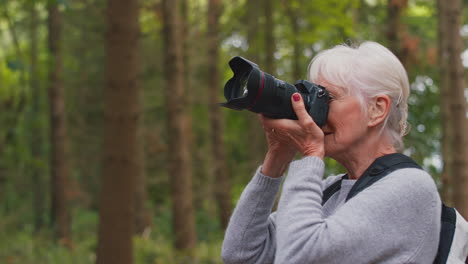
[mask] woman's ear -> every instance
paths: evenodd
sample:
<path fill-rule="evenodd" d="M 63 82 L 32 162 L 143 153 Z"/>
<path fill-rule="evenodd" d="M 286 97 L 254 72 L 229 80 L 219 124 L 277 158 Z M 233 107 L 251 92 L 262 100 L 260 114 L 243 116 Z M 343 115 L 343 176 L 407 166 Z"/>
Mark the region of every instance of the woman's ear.
<path fill-rule="evenodd" d="M 391 101 L 388 95 L 382 94 L 374 97 L 371 101 L 369 107 L 369 119 L 368 126 L 370 127 L 374 127 L 384 122 L 389 113 Z"/>

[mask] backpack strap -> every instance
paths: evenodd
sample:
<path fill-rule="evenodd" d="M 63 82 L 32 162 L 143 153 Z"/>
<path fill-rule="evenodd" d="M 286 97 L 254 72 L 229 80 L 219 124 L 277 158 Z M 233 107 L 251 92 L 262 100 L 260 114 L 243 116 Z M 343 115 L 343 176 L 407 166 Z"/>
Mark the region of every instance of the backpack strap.
<path fill-rule="evenodd" d="M 433 264 L 443 264 L 447 263 L 448 258 L 454 237 L 456 225 L 456 213 L 454 208 L 448 207 L 444 204 L 442 204 L 441 220 L 441 224 L 440 239 L 437 254 Z"/>
<path fill-rule="evenodd" d="M 347 196 L 346 201 L 347 201 L 371 185 L 384 177 L 394 171 L 399 169 L 408 168 L 413 168 L 422 169 L 419 165 L 410 158 L 402 154 L 398 153 L 394 153 L 392 154 L 386 155 L 378 158 L 370 165 L 353 186 Z"/>
<path fill-rule="evenodd" d="M 346 201 L 357 195 L 357 194 L 392 172 L 399 169 L 408 168 L 413 168 L 422 169 L 419 165 L 410 158 L 402 154 L 394 153 L 377 158 L 366 170 L 356 182 L 351 189 L 347 196 Z M 455 209 L 447 206 L 442 203 L 440 239 L 437 254 L 433 264 L 446 264 L 450 253 L 455 232 L 457 218 Z M 342 180 L 349 177 L 346 175 L 330 186 L 323 192 L 322 205 L 335 193 L 341 189 Z M 468 263 L 468 259 L 464 262 Z"/>
<path fill-rule="evenodd" d="M 344 179 L 348 179 L 348 175 L 346 173 L 345 175 L 341 177 L 341 179 L 332 184 L 325 189 L 322 196 L 322 207 L 331 197 L 332 196 L 341 189 L 341 184 Z"/>
<path fill-rule="evenodd" d="M 371 164 L 353 186 L 348 195 L 346 201 L 355 196 L 355 195 L 385 176 L 394 171 L 398 169 L 405 168 L 415 168 L 422 169 L 419 165 L 410 158 L 402 154 L 396 153 L 386 155 L 378 158 Z M 323 191 L 322 200 L 322 206 L 337 192 L 341 189 L 341 184 L 343 179 L 348 179 L 348 175 L 346 174 L 339 180 L 334 183 L 328 187 Z"/>

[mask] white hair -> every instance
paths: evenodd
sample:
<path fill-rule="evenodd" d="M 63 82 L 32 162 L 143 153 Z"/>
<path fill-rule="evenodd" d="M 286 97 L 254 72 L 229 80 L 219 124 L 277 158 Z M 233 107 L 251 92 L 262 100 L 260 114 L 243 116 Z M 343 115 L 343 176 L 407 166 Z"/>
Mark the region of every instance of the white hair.
<path fill-rule="evenodd" d="M 327 50 L 320 52 L 311 62 L 309 66 L 309 80 L 312 82 L 324 82 L 335 87 L 343 89 L 347 94 L 356 96 L 360 102 L 364 110 L 367 111 L 367 102 L 375 96 L 383 94 L 389 96 L 391 103 L 390 111 L 385 120 L 381 131 L 388 136 L 395 148 L 400 151 L 404 148 L 402 138 L 407 132 L 407 122 L 408 108 L 407 101 L 410 91 L 408 77 L 405 69 L 397 57 L 389 50 L 383 46 L 375 42 L 367 41 L 358 46 L 339 45 Z"/>

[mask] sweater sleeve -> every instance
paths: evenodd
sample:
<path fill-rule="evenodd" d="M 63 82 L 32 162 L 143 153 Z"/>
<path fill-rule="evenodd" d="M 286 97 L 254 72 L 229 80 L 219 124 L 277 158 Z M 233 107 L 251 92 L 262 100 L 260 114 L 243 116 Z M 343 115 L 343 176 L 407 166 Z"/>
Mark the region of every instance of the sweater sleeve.
<path fill-rule="evenodd" d="M 284 186 L 276 217 L 277 233 L 277 246 L 275 264 L 312 263 L 432 263 L 437 250 L 440 226 L 440 201 L 435 184 L 428 174 L 419 169 L 403 169 L 393 172 L 366 189 L 340 207 L 335 213 L 327 218 L 323 218 L 321 202 L 322 193 L 321 182 L 324 169 L 323 161 L 315 157 L 307 157 L 291 164 Z"/>
<path fill-rule="evenodd" d="M 275 214 L 270 214 L 283 177 L 273 178 L 266 176 L 261 173 L 259 168 L 249 184 L 245 188 L 238 202 L 228 225 L 222 247 L 222 256 L 223 260 L 226 264 L 273 263 L 275 255 L 276 239 Z"/>

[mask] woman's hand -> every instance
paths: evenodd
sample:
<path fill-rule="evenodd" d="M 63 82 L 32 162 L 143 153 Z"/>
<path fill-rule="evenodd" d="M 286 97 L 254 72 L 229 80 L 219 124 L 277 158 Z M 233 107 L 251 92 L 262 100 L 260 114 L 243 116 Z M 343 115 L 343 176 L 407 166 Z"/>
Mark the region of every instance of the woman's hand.
<path fill-rule="evenodd" d="M 281 176 L 284 172 L 289 164 L 292 160 L 297 152 L 297 150 L 287 142 L 288 138 L 283 135 L 279 133 L 273 128 L 264 126 L 270 119 L 262 115 L 259 115 L 266 135 L 268 150 L 264 161 L 262 165 L 262 173 L 267 176 L 276 178 Z"/>
<path fill-rule="evenodd" d="M 300 94 L 294 93 L 291 98 L 293 108 L 299 120 L 279 119 L 270 119 L 261 115 L 261 121 L 267 137 L 268 151 L 262 169 L 262 173 L 271 177 L 278 177 L 282 175 L 297 151 L 306 156 L 316 156 L 323 159 L 324 155 L 324 136 L 323 132 L 315 123 L 312 118 L 307 112 Z"/>

